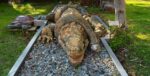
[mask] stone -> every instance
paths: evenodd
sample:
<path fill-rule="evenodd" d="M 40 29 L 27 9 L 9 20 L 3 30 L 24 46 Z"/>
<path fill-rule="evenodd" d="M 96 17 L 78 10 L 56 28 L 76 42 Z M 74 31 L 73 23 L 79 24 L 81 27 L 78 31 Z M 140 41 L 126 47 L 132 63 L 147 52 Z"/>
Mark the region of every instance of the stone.
<path fill-rule="evenodd" d="M 84 53 L 86 54 L 82 63 L 77 67 L 76 68 L 71 65 L 68 58 L 67 54 L 60 46 L 57 42 L 53 42 L 44 44 L 41 44 L 40 42 L 36 42 L 38 43 L 35 43 L 29 54 L 31 56 L 27 56 L 27 57 L 24 64 L 20 68 L 18 73 L 17 76 L 42 76 L 40 75 L 49 76 L 69 76 L 110 76 L 118 74 L 118 72 L 115 67 L 110 57 L 104 56 L 101 55 L 106 54 L 108 55 L 108 54 L 104 49 L 101 53 L 93 53 L 93 51 L 88 50 Z M 54 52 L 55 50 L 55 53 L 52 53 Z M 53 52 L 51 52 L 52 50 Z M 104 54 L 103 52 L 104 51 Z"/>

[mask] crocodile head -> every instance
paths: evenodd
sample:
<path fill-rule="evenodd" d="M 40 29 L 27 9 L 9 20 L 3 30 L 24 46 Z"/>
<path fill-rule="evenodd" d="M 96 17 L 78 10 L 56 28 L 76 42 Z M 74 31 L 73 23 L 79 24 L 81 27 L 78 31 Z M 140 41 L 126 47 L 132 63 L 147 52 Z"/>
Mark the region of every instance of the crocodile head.
<path fill-rule="evenodd" d="M 60 36 L 63 46 L 64 45 L 63 47 L 66 51 L 69 59 L 72 64 L 76 66 L 77 65 L 81 63 L 84 57 L 84 54 L 88 44 L 87 37 L 86 37 L 84 29 L 81 27 L 82 26 L 74 22 L 71 23 L 66 25 L 65 25 L 61 31 Z"/>

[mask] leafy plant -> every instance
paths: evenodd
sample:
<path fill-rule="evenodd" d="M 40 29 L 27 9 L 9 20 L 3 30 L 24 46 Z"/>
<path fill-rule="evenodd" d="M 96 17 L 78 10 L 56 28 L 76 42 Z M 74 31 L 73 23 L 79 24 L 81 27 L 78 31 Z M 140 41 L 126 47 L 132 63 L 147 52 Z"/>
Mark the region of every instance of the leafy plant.
<path fill-rule="evenodd" d="M 128 31 L 130 30 L 124 30 L 120 28 L 113 28 L 114 30 L 114 35 L 115 35 L 113 39 L 110 40 L 110 45 L 112 48 L 113 50 L 114 48 L 114 51 L 118 50 L 119 48 L 123 48 L 128 46 L 129 44 L 130 46 L 131 40 L 131 39 L 129 35 L 128 36 Z"/>

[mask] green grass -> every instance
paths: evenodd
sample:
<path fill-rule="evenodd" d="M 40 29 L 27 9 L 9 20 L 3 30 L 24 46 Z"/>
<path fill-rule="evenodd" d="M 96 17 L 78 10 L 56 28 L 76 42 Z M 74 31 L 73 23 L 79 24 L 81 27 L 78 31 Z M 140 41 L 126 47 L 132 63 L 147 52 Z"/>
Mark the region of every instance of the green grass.
<path fill-rule="evenodd" d="M 146 0 L 144 1 L 140 0 L 142 1 L 138 1 L 132 0 L 134 1 L 127 1 L 127 16 L 129 28 L 131 32 L 129 33 L 131 38 L 132 38 L 133 42 L 130 46 L 128 46 L 130 51 L 129 53 L 130 57 L 129 55 L 129 60 L 130 65 L 135 65 L 137 73 L 137 75 L 142 76 L 142 75 L 144 76 L 148 76 L 150 73 L 150 65 L 149 67 L 150 61 L 150 53 L 149 55 L 150 51 L 150 1 L 146 1 Z M 138 59 L 136 60 L 131 62 L 130 60 L 134 60 L 132 59 Z"/>
<path fill-rule="evenodd" d="M 14 8 L 13 10 L 11 6 L 3 4 L 0 4 L 0 23 L 1 21 L 0 26 L 0 75 L 2 76 L 6 76 L 8 71 L 9 71 L 12 66 L 14 63 L 16 59 L 19 55 L 25 46 L 25 43 L 23 39 L 24 39 L 21 35 L 21 33 L 15 33 L 9 32 L 7 28 L 6 29 L 6 24 L 7 26 L 9 22 L 10 23 L 16 16 L 20 14 L 20 13 L 14 10 Z M 9 9 L 9 13 L 8 11 Z"/>
<path fill-rule="evenodd" d="M 34 16 L 40 14 L 46 14 L 51 11 L 53 5 L 51 4 L 46 3 L 36 4 L 37 3 L 31 4 L 27 3 L 19 5 L 17 5 L 13 4 L 13 6 L 9 6 L 11 5 L 1 3 L 0 6 L 0 76 L 6 76 L 8 72 L 11 68 L 15 62 L 22 51 L 25 47 L 27 43 L 27 42 L 21 32 L 11 32 L 7 29 L 7 25 L 12 21 L 14 20 L 16 16 L 21 15 L 32 15 Z"/>
<path fill-rule="evenodd" d="M 113 12 L 111 13 L 112 12 L 102 11 L 103 10 L 97 7 L 89 7 L 87 8 L 88 12 L 89 13 L 95 15 L 99 15 L 101 17 L 106 21 L 110 20 L 114 20 L 115 15 L 114 17 L 113 13 L 114 14 Z"/>

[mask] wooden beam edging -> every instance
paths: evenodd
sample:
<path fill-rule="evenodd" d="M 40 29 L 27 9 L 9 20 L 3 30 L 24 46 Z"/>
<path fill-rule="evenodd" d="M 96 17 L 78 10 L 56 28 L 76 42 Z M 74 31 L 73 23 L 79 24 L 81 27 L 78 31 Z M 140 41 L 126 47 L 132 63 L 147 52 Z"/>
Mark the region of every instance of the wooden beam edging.
<path fill-rule="evenodd" d="M 127 72 L 125 70 L 121 64 L 118 59 L 115 55 L 111 48 L 107 42 L 105 38 L 101 38 L 101 40 L 103 44 L 110 56 L 115 65 L 117 69 L 121 75 L 122 76 L 128 76 Z"/>
<path fill-rule="evenodd" d="M 25 59 L 30 50 L 37 39 L 41 32 L 43 27 L 47 24 L 47 20 L 43 20 L 44 22 L 43 26 L 39 27 L 41 28 L 37 30 L 37 31 L 28 44 L 19 57 L 11 69 L 8 74 L 8 76 L 15 76 L 15 75 L 23 62 Z"/>

